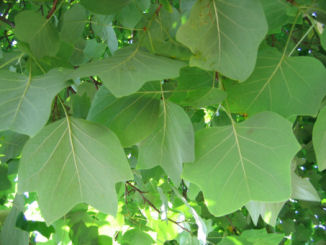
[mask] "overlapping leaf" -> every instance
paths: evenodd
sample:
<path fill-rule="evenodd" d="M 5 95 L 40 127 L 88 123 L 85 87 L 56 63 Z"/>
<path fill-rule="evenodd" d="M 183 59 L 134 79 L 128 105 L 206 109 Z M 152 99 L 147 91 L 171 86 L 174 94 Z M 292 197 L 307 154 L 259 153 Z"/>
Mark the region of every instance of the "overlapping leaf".
<path fill-rule="evenodd" d="M 160 108 L 160 95 L 154 94 L 156 93 L 150 94 L 142 93 L 120 98 L 118 99 L 111 94 L 106 88 L 101 88 L 96 95 L 94 99 L 88 116 L 88 120 L 104 124 L 114 131 L 119 138 L 123 146 L 131 146 L 139 142 L 149 135 L 156 128 L 158 120 Z"/>
<path fill-rule="evenodd" d="M 131 2 L 131 0 L 118 0 L 120 1 L 112 0 L 95 0 L 97 1 L 91 0 L 81 0 L 80 3 L 86 8 L 91 11 L 95 13 L 106 15 L 114 14 L 116 13 Z"/>
<path fill-rule="evenodd" d="M 170 78 L 174 78 L 178 76 L 180 68 L 185 67 L 185 63 L 175 60 L 159 56 L 156 56 L 133 47 L 128 47 L 119 50 L 111 57 L 95 62 L 83 65 L 75 71 L 74 76 L 77 77 L 83 77 L 93 75 L 99 75 L 103 81 L 105 86 L 117 97 L 125 96 L 135 92 L 142 87 L 145 82 Z"/>
<path fill-rule="evenodd" d="M 313 144 L 317 159 L 317 163 L 319 167 L 319 170 L 322 171 L 326 169 L 326 107 L 321 110 L 319 114 L 313 130 Z"/>
<path fill-rule="evenodd" d="M 60 34 L 61 39 L 65 41 L 70 44 L 74 44 L 75 43 L 79 40 L 81 39 L 84 28 L 88 18 L 86 10 L 80 5 L 75 5 L 67 11 L 64 15 L 62 28 Z"/>
<path fill-rule="evenodd" d="M 268 23 L 269 29 L 269 33 L 271 33 L 280 32 L 283 25 L 288 23 L 291 19 L 291 18 L 287 13 L 291 7 L 291 6 L 287 1 L 283 0 L 276 0 L 272 1 L 268 0 L 260 0 L 262 3 L 266 17 Z"/>
<path fill-rule="evenodd" d="M 6 130 L 10 130 L 31 136 L 36 134 L 45 124 L 49 118 L 52 101 L 55 95 L 68 85 L 67 80 L 69 72 L 68 70 L 63 70 L 55 69 L 45 75 L 36 77 L 27 76 L 7 71 L 0 71 L 0 131 Z"/>
<path fill-rule="evenodd" d="M 0 244 L 3 245 L 9 244 L 18 245 L 25 245 L 29 243 L 29 233 L 18 228 L 16 226 L 17 217 L 22 213 L 20 212 L 24 212 L 24 196 L 22 195 L 16 195 L 15 199 L 14 200 L 14 204 L 2 227 L 0 235 Z"/>
<path fill-rule="evenodd" d="M 117 207 L 117 199 L 115 189 L 115 183 L 133 178 L 126 157 L 117 137 L 109 130 L 103 126 L 80 119 L 66 118 L 51 124 L 42 129 L 35 137 L 28 141 L 23 150 L 19 171 L 19 192 L 29 191 L 33 191 L 37 192 L 41 211 L 47 223 L 50 224 L 64 215 L 73 207 L 77 204 L 85 202 L 93 206 L 103 212 L 115 214 Z"/>
<path fill-rule="evenodd" d="M 248 78 L 255 66 L 256 58 L 259 44 L 263 39 L 267 31 L 267 24 L 261 4 L 258 0 L 245 0 L 241 1 L 233 0 L 226 1 L 222 0 L 203 0 L 196 2 L 192 9 L 189 19 L 179 30 L 177 34 L 177 40 L 190 48 L 194 55 L 190 61 L 190 66 L 197 66 L 203 69 L 210 70 L 216 70 L 224 75 L 233 79 L 242 81 Z"/>
<path fill-rule="evenodd" d="M 193 163 L 185 164 L 184 173 L 184 177 L 199 186 L 203 192 L 209 206 L 210 211 L 217 216 L 225 215 L 238 209 L 251 200 L 262 201 L 285 201 L 291 196 L 290 167 L 291 161 L 299 147 L 293 135 L 290 123 L 275 113 L 265 112 L 256 115 L 236 126 L 233 121 L 231 126 L 204 129 L 196 133 L 196 161 Z"/>
<path fill-rule="evenodd" d="M 161 117 L 160 115 L 158 126 L 151 135 L 139 144 L 139 151 L 138 166 L 141 168 L 152 168 L 158 165 L 162 167 L 175 184 L 178 184 L 181 179 L 182 165 L 183 162 L 189 162 L 194 160 L 194 134 L 191 122 L 188 116 L 182 108 L 170 102 L 163 103 Z"/>
<path fill-rule="evenodd" d="M 174 91 L 173 95 L 168 99 L 174 102 L 186 106 L 190 106 L 201 107 L 219 104 L 226 98 L 226 93 L 220 89 L 216 88 L 216 77 L 215 72 L 204 71 L 198 68 L 194 67 L 186 67 L 180 70 L 180 75 L 177 79 L 178 87 Z"/>
<path fill-rule="evenodd" d="M 246 206 L 252 219 L 254 224 L 257 225 L 259 217 L 260 215 L 266 223 L 275 227 L 277 218 L 282 208 L 286 202 L 272 202 L 274 203 L 250 201 Z M 311 201 L 320 201 L 319 195 L 313 186 L 310 182 L 308 178 L 302 178 L 297 175 L 292 171 L 292 193 L 291 198 L 300 200 Z"/>
<path fill-rule="evenodd" d="M 320 61 L 311 57 L 288 57 L 284 54 L 282 54 L 275 49 L 267 47 L 263 47 L 260 52 L 255 70 L 251 76 L 246 82 L 239 84 L 235 82 L 226 83 L 225 87 L 229 95 L 228 100 L 230 103 L 232 111 L 252 114 L 268 110 L 276 112 L 286 117 L 297 115 L 315 115 L 318 111 L 321 102 L 326 92 L 326 84 L 325 82 L 326 70 Z"/>
<path fill-rule="evenodd" d="M 55 55 L 59 48 L 59 37 L 58 32 L 51 23 L 50 19 L 46 19 L 40 14 L 33 11 L 24 11 L 15 16 L 15 25 L 16 23 L 15 32 L 17 38 L 21 41 L 28 43 L 30 47 L 32 52 L 37 58 L 41 58 L 48 55 L 48 56 Z"/>

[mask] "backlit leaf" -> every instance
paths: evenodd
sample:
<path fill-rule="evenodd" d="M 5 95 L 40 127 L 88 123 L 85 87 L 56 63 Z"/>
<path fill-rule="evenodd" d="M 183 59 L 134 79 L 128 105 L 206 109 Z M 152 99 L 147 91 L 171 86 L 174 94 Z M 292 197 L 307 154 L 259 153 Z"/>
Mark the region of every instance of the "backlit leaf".
<path fill-rule="evenodd" d="M 209 210 L 216 216 L 221 216 L 232 212 L 240 208 L 245 204 L 252 200 L 261 201 L 285 201 L 291 196 L 290 167 L 291 161 L 295 154 L 300 148 L 293 135 L 290 123 L 275 113 L 265 112 L 256 115 L 239 124 L 232 123 L 232 125 L 221 127 L 204 129 L 197 132 L 196 137 L 196 159 L 194 163 L 189 163 L 185 164 L 184 173 L 184 177 L 199 186 L 203 192 L 208 205 Z"/>
<path fill-rule="evenodd" d="M 63 70 L 55 69 L 45 75 L 34 77 L 28 76 L 7 71 L 0 71 L 0 131 L 5 130 L 11 130 L 23 134 L 33 136 L 45 125 L 50 115 L 52 101 L 55 95 L 68 85 L 67 79 L 69 72 L 68 70 Z"/>
<path fill-rule="evenodd" d="M 66 118 L 51 124 L 45 127 L 33 138 L 29 140 L 23 150 L 19 171 L 19 192 L 29 191 L 33 191 L 37 192 L 40 209 L 43 216 L 49 225 L 64 215 L 77 204 L 86 202 L 102 212 L 115 214 L 117 210 L 117 199 L 114 185 L 118 182 L 129 180 L 132 176 L 128 163 L 118 139 L 112 132 L 103 126 L 80 119 L 66 117 Z"/>
<path fill-rule="evenodd" d="M 258 0 L 241 0 L 243 1 L 231 0 L 227 1 L 221 0 L 203 0 L 196 2 L 192 9 L 189 19 L 179 30 L 177 34 L 177 40 L 190 48 L 194 55 L 191 58 L 190 65 L 199 67 L 206 70 L 216 70 L 224 75 L 233 79 L 242 81 L 248 78 L 254 68 L 259 44 L 263 39 L 267 31 L 267 24 L 261 4 Z"/>
<path fill-rule="evenodd" d="M 311 57 L 288 57 L 272 48 L 265 47 L 260 51 L 255 70 L 248 80 L 240 84 L 233 82 L 225 83 L 225 87 L 228 94 L 228 101 L 230 102 L 231 110 L 235 112 L 243 112 L 252 114 L 268 110 L 276 112 L 286 117 L 297 115 L 313 115 L 317 114 L 321 102 L 326 92 L 326 84 L 325 82 L 326 70 L 320 61 Z"/>
<path fill-rule="evenodd" d="M 183 162 L 189 162 L 194 160 L 194 134 L 191 122 L 188 116 L 182 108 L 170 102 L 166 102 L 166 105 L 163 102 L 161 114 L 159 120 L 158 126 L 151 135 L 139 144 L 139 150 L 138 167 L 147 169 L 160 165 L 176 185 L 178 185 L 181 179 L 182 165 Z"/>
<path fill-rule="evenodd" d="M 128 47 L 119 50 L 111 57 L 95 62 L 83 65 L 75 71 L 74 76 L 77 77 L 84 77 L 92 75 L 99 75 L 103 81 L 105 86 L 117 97 L 125 96 L 135 92 L 140 89 L 145 82 L 177 77 L 179 73 L 179 69 L 186 65 L 185 63 L 175 60 L 159 56 L 156 56 L 132 47 Z"/>
<path fill-rule="evenodd" d="M 125 97 L 122 97 L 118 99 L 111 94 L 106 88 L 101 88 L 96 95 L 92 105 L 87 119 L 96 122 L 104 124 L 115 132 L 119 138 L 123 146 L 131 146 L 146 138 L 156 128 L 158 120 L 160 107 L 160 95 L 154 94 L 137 94 Z"/>

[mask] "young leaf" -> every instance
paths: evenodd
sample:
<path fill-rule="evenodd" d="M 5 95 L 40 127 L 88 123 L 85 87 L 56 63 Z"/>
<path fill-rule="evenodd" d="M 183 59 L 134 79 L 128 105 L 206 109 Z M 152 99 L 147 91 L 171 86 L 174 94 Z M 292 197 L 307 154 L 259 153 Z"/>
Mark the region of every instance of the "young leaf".
<path fill-rule="evenodd" d="M 225 83 L 225 87 L 228 94 L 228 99 L 232 111 L 237 112 L 243 112 L 252 114 L 268 110 L 276 112 L 286 117 L 297 115 L 316 115 L 318 111 L 321 102 L 326 92 L 326 84 L 325 82 L 326 70 L 321 62 L 314 58 L 310 57 L 288 57 L 273 48 L 265 47 L 260 51 L 255 70 L 248 80 L 240 84 L 233 82 Z"/>
<path fill-rule="evenodd" d="M 183 162 L 190 162 L 194 160 L 194 134 L 191 122 L 188 116 L 182 108 L 170 102 L 163 102 L 162 108 L 162 112 L 159 119 L 159 125 L 151 135 L 139 144 L 139 148 L 138 167 L 146 169 L 155 167 L 156 166 L 161 166 L 176 185 L 178 185 L 181 179 L 182 165 Z"/>
<path fill-rule="evenodd" d="M 15 17 L 15 25 L 16 23 L 15 32 L 17 38 L 21 41 L 28 43 L 30 47 L 32 52 L 37 58 L 41 58 L 45 56 L 54 56 L 59 48 L 59 38 L 58 31 L 54 28 L 49 19 L 45 19 L 44 17 L 37 13 L 28 10 L 20 13 Z"/>
<path fill-rule="evenodd" d="M 23 134 L 33 136 L 45 125 L 50 115 L 51 105 L 53 97 L 69 84 L 66 81 L 70 72 L 69 70 L 63 70 L 55 69 L 44 75 L 35 77 L 28 76 L 7 71 L 0 71 L 0 131 L 7 130 L 11 130 Z"/>
<path fill-rule="evenodd" d="M 159 116 L 160 104 L 159 95 L 155 94 L 137 94 L 126 97 L 123 97 L 118 99 L 111 94 L 106 88 L 102 87 L 98 92 L 95 97 L 88 115 L 88 120 L 104 124 L 115 132 L 119 138 L 123 146 L 131 146 L 139 142 L 149 135 L 156 128 Z"/>
<path fill-rule="evenodd" d="M 177 40 L 190 48 L 194 55 L 191 58 L 190 65 L 199 67 L 206 70 L 216 70 L 224 75 L 233 79 L 243 81 L 247 79 L 254 69 L 259 45 L 263 39 L 267 31 L 267 24 L 261 4 L 258 0 L 244 0 L 240 1 L 234 0 L 225 1 L 221 0 L 204 0 L 197 1 L 192 9 L 189 19 L 179 30 L 177 34 Z"/>
<path fill-rule="evenodd" d="M 142 87 L 145 82 L 177 77 L 181 68 L 186 65 L 185 63 L 175 60 L 153 55 L 133 47 L 128 47 L 119 50 L 111 57 L 95 62 L 83 65 L 73 73 L 75 77 L 84 77 L 92 75 L 99 75 L 103 81 L 105 86 L 117 97 L 125 96 L 135 92 Z"/>
<path fill-rule="evenodd" d="M 109 130 L 106 127 L 80 119 L 71 118 L 66 115 L 66 118 L 51 124 L 45 127 L 33 138 L 28 141 L 23 150 L 19 171 L 19 192 L 30 191 L 35 191 L 38 195 L 39 205 L 43 216 L 49 225 L 64 215 L 77 204 L 85 202 L 93 206 L 102 212 L 115 214 L 117 210 L 117 199 L 114 185 L 118 182 L 129 180 L 132 176 L 127 160 L 117 137 Z"/>
<path fill-rule="evenodd" d="M 262 201 L 283 201 L 288 199 L 291 194 L 290 169 L 291 160 L 299 149 L 298 143 L 292 133 L 291 124 L 285 119 L 274 113 L 269 112 L 265 112 L 255 115 L 237 126 L 233 121 L 231 126 L 204 129 L 197 132 L 196 137 L 196 161 L 185 165 L 183 174 L 185 178 L 196 184 L 201 188 L 208 203 L 209 210 L 216 216 L 221 216 L 232 212 L 238 209 L 251 200 Z"/>
<path fill-rule="evenodd" d="M 313 139 L 313 143 L 317 159 L 317 163 L 320 171 L 322 171 L 326 169 L 326 107 L 321 110 L 319 114 L 316 122 L 313 129 L 313 135 L 312 133 Z"/>

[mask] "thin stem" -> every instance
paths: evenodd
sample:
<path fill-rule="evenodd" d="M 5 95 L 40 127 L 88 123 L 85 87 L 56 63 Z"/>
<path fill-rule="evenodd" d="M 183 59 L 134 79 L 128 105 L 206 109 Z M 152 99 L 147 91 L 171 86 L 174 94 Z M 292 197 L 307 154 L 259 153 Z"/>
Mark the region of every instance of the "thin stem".
<path fill-rule="evenodd" d="M 285 57 L 285 54 L 287 50 L 292 36 L 294 31 L 295 26 L 299 17 L 301 14 L 302 13 L 298 12 L 292 25 L 291 28 L 288 39 L 287 39 L 283 53 L 283 57 Z"/>
<path fill-rule="evenodd" d="M 54 13 L 56 11 L 58 0 L 54 0 L 53 3 L 53 5 L 46 18 L 49 19 Z"/>
<path fill-rule="evenodd" d="M 15 28 L 15 24 L 9 20 L 4 17 L 5 16 L 0 16 L 0 21 L 4 22 L 5 23 L 13 28 Z"/>
<path fill-rule="evenodd" d="M 129 182 L 126 182 L 126 184 L 130 186 L 132 188 L 139 193 L 145 203 L 146 203 L 151 207 L 159 214 L 161 214 L 161 212 L 150 200 L 146 198 L 144 194 L 145 192 L 142 191 L 133 185 Z M 167 219 L 167 220 L 173 223 L 183 230 L 190 233 L 192 232 L 190 230 L 186 228 L 179 224 L 183 222 L 178 222 L 172 219 L 168 218 Z"/>
<path fill-rule="evenodd" d="M 297 43 L 293 49 L 291 51 L 288 56 L 289 58 L 297 48 L 302 42 L 311 31 L 314 27 L 316 23 L 317 22 L 314 22 L 307 31 Z"/>

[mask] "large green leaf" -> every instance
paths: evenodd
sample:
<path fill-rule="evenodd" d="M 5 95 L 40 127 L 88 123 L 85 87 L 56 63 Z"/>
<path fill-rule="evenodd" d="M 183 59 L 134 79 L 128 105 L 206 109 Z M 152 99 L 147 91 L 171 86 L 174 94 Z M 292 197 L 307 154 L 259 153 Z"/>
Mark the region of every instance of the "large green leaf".
<path fill-rule="evenodd" d="M 103 126 L 80 119 L 66 118 L 51 124 L 42 129 L 36 136 L 28 141 L 23 150 L 19 171 L 19 182 L 18 186 L 19 192 L 29 191 L 33 191 L 37 192 L 41 212 L 48 224 L 52 223 L 67 213 L 73 207 L 77 204 L 85 202 L 93 206 L 102 212 L 115 214 L 117 210 L 117 199 L 115 189 L 115 183 L 133 178 L 126 157 L 117 137 L 109 130 Z"/>
<path fill-rule="evenodd" d="M 263 39 L 267 31 L 267 24 L 261 4 L 258 0 L 231 0 L 227 1 L 221 0 L 203 0 L 197 1 L 192 10 L 189 19 L 179 30 L 177 34 L 177 40 L 190 48 L 194 55 L 190 61 L 190 66 L 197 66 L 203 69 L 210 70 L 216 70 L 224 75 L 233 79 L 242 81 L 248 78 L 255 66 L 256 58 L 259 44 Z"/>
<path fill-rule="evenodd" d="M 284 201 L 288 199 L 291 193 L 290 170 L 291 161 L 295 154 L 299 150 L 299 146 L 292 132 L 291 125 L 288 121 L 276 114 L 271 112 L 266 112 L 255 115 L 239 125 L 232 121 L 232 125 L 221 127 L 204 129 L 197 132 L 196 137 L 196 161 L 185 165 L 183 176 L 199 186 L 203 192 L 209 206 L 210 211 L 217 216 L 225 215 L 238 209 L 251 200 L 262 201 Z"/>
<path fill-rule="evenodd" d="M 114 0 L 95 0 L 97 1 L 91 0 L 81 0 L 80 3 L 86 8 L 91 11 L 95 13 L 106 15 L 115 14 L 125 6 L 129 4 L 131 0 L 118 0 L 120 1 Z"/>
<path fill-rule="evenodd" d="M 88 120 L 104 124 L 114 131 L 119 138 L 123 146 L 131 146 L 139 142 L 152 133 L 157 125 L 159 115 L 160 105 L 159 95 L 155 94 L 138 94 L 120 98 L 118 99 L 111 94 L 107 89 L 103 87 L 99 90 L 94 99 L 88 115 Z"/>
<path fill-rule="evenodd" d="M 235 82 L 224 83 L 232 111 L 243 112 L 250 114 L 268 110 L 276 112 L 284 116 L 289 117 L 295 115 L 315 115 L 318 111 L 321 102 L 326 92 L 326 85 L 325 80 L 326 74 L 326 70 L 320 61 L 311 57 L 288 57 L 284 54 L 282 54 L 273 48 L 269 48 L 265 46 L 261 49 L 255 70 L 251 76 L 246 82 L 239 84 Z"/>
<path fill-rule="evenodd" d="M 28 43 L 32 52 L 37 58 L 41 58 L 44 56 L 54 56 L 59 48 L 59 37 L 58 32 L 53 26 L 50 21 L 50 19 L 46 19 L 40 14 L 28 10 L 20 13 L 15 17 L 15 22 L 16 26 L 15 29 L 15 33 L 20 41 Z"/>
<path fill-rule="evenodd" d="M 75 71 L 74 76 L 77 77 L 84 77 L 92 75 L 99 75 L 103 81 L 105 86 L 117 97 L 125 96 L 135 92 L 142 87 L 145 82 L 177 77 L 179 73 L 179 69 L 186 65 L 185 63 L 175 60 L 153 55 L 149 53 L 142 51 L 137 48 L 128 47 L 119 50 L 111 57 L 95 62 L 83 65 Z"/>
<path fill-rule="evenodd" d="M 318 166 L 320 171 L 322 171 L 326 169 L 326 107 L 321 110 L 319 114 L 316 122 L 313 129 L 313 141 L 314 149 L 316 154 Z"/>
<path fill-rule="evenodd" d="M 52 101 L 55 95 L 69 84 L 66 82 L 67 78 L 68 70 L 61 70 L 55 69 L 45 75 L 34 77 L 28 76 L 7 71 L 0 71 L 0 131 L 9 130 L 32 136 L 36 134 L 46 123 L 50 115 Z"/>
<path fill-rule="evenodd" d="M 162 167 L 175 184 L 178 184 L 181 179 L 182 165 L 183 162 L 190 162 L 194 160 L 194 134 L 191 122 L 188 116 L 182 108 L 170 102 L 162 102 L 162 112 L 159 119 L 159 125 L 151 135 L 139 144 L 139 153 L 138 164 L 139 168 L 152 168 L 158 165 Z"/>

